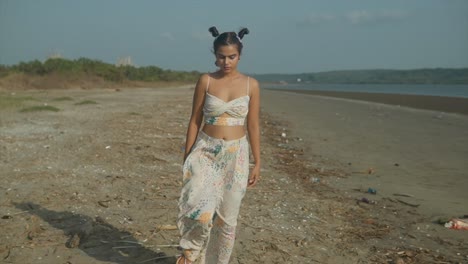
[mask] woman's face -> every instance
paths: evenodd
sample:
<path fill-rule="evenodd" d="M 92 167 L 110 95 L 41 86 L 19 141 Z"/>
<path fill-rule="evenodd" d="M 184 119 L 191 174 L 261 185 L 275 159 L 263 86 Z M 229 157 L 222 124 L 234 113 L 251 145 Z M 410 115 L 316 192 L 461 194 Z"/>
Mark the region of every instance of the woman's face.
<path fill-rule="evenodd" d="M 237 65 L 240 58 L 240 55 L 238 51 L 237 45 L 223 45 L 218 48 L 215 54 L 216 58 L 216 64 L 220 69 L 222 72 L 227 73 L 234 71 L 232 70 L 237 70 Z"/>

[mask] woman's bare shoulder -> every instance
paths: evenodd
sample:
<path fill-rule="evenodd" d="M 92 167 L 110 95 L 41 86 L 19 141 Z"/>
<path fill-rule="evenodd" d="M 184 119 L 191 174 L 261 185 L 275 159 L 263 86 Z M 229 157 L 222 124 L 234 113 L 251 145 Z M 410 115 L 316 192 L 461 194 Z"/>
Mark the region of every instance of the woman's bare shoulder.
<path fill-rule="evenodd" d="M 209 78 L 211 77 L 211 73 L 205 73 L 201 75 L 200 76 L 198 81 L 201 82 L 207 83 Z"/>
<path fill-rule="evenodd" d="M 251 89 L 259 89 L 259 85 L 260 86 L 258 81 L 254 78 L 250 76 L 246 76 L 249 78 L 249 84 Z"/>
<path fill-rule="evenodd" d="M 209 83 L 210 73 L 205 73 L 201 75 L 200 76 L 197 83 L 196 88 L 198 90 L 202 90 L 204 91 Z"/>

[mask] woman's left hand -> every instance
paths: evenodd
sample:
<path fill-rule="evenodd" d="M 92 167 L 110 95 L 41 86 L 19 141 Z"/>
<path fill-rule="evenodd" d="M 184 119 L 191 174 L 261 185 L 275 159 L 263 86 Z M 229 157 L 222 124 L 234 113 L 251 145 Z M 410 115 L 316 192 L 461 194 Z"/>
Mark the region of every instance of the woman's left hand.
<path fill-rule="evenodd" d="M 246 187 L 254 187 L 256 185 L 260 178 L 260 166 L 256 165 L 252 170 L 249 177 L 248 186 Z"/>

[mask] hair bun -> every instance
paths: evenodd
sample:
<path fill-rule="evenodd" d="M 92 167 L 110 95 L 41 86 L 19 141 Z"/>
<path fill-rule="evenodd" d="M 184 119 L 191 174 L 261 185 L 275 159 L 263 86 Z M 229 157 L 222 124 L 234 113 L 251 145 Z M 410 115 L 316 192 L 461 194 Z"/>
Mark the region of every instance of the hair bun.
<path fill-rule="evenodd" d="M 213 26 L 209 28 L 209 32 L 211 32 L 212 36 L 215 37 L 219 36 L 219 33 L 216 27 L 214 26 Z"/>
<path fill-rule="evenodd" d="M 247 28 L 243 28 L 239 31 L 238 35 L 241 40 L 244 36 L 245 35 L 249 34 L 249 30 Z"/>

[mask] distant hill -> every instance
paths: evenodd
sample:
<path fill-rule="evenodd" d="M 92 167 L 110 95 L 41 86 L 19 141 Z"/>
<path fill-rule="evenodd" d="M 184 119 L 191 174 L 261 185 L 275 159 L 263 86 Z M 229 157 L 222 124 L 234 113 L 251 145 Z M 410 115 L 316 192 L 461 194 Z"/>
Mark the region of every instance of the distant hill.
<path fill-rule="evenodd" d="M 299 78 L 301 82 L 316 83 L 354 84 L 468 84 L 468 68 L 453 69 L 443 68 L 436 68 L 434 69 L 395 70 L 386 70 L 382 69 L 370 70 L 351 70 L 333 71 L 313 73 L 289 74 L 259 74 L 253 76 L 261 82 L 285 83 L 296 83 Z"/>

